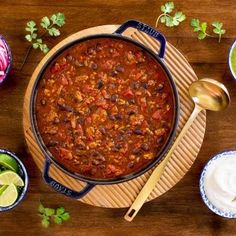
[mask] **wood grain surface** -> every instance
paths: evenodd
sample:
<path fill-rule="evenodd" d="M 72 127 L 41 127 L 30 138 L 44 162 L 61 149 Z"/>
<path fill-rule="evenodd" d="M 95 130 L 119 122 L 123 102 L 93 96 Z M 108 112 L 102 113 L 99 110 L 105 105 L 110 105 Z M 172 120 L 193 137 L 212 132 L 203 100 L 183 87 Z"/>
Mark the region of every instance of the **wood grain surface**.
<path fill-rule="evenodd" d="M 49 45 L 52 46 L 71 34 L 88 27 L 107 24 L 120 24 L 124 21 L 131 18 L 137 19 L 154 26 L 156 17 L 160 12 L 159 8 L 163 2 L 156 0 L 129 0 L 123 1 L 111 0 L 107 1 L 97 0 L 78 1 L 74 0 L 67 1 L 9 0 L 0 0 L 0 33 L 6 37 L 12 49 L 14 60 L 13 72 L 8 82 L 0 88 L 0 146 L 14 151 L 19 155 L 29 171 L 30 181 L 30 187 L 26 199 L 16 208 L 10 212 L 0 214 L 0 236 L 42 235 L 67 235 L 71 236 L 78 235 L 112 235 L 116 236 L 125 235 L 225 235 L 236 235 L 236 227 L 235 220 L 230 220 L 219 217 L 208 210 L 200 198 L 198 182 L 200 173 L 207 160 L 213 155 L 225 149 L 236 149 L 236 85 L 229 71 L 227 61 L 228 51 L 230 46 L 236 37 L 236 0 L 183 0 L 175 0 L 176 8 L 183 11 L 187 15 L 187 19 L 180 27 L 171 29 L 159 24 L 158 28 L 167 38 L 189 61 L 199 78 L 204 77 L 211 77 L 224 83 L 230 91 L 232 102 L 228 110 L 216 113 L 212 112 L 207 112 L 207 125 L 205 139 L 197 160 L 186 176 L 173 188 L 161 197 L 144 205 L 139 214 L 131 224 L 122 219 L 127 209 L 105 209 L 82 204 L 56 193 L 44 184 L 41 175 L 29 154 L 27 155 L 22 126 L 22 117 L 23 97 L 28 83 L 33 71 L 43 55 L 36 51 L 32 51 L 27 63 L 21 72 L 18 70 L 28 47 L 27 43 L 24 39 L 24 30 L 26 21 L 30 19 L 39 20 L 42 16 L 51 14 L 60 11 L 65 13 L 67 22 L 62 30 L 62 34 L 58 39 L 49 40 Z M 199 42 L 189 25 L 190 18 L 198 18 L 210 23 L 215 20 L 222 21 L 227 31 L 220 44 L 213 37 Z M 39 197 L 46 206 L 55 207 L 62 205 L 71 213 L 71 220 L 60 226 L 52 225 L 48 230 L 41 227 L 40 218 L 37 214 Z"/>

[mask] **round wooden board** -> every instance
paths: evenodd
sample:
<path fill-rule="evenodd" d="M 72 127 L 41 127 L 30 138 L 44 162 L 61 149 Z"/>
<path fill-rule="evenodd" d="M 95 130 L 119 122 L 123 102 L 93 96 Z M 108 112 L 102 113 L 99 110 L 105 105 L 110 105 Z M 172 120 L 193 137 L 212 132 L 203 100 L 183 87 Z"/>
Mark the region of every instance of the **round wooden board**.
<path fill-rule="evenodd" d="M 197 156 L 203 141 L 206 122 L 206 114 L 203 110 L 198 116 L 174 152 L 166 167 L 164 174 L 146 201 L 149 201 L 160 196 L 174 186 L 185 175 L 192 165 Z M 124 183 L 113 185 L 108 185 L 104 186 L 98 185 L 88 194 L 78 201 L 95 206 L 115 208 L 129 207 L 132 203 L 152 172 L 151 170 L 140 177 Z M 180 98 L 180 117 L 177 135 L 183 127 L 193 109 L 193 104 L 188 95 L 188 87 L 192 82 L 197 80 L 197 77 L 189 64 L 182 54 L 175 48 L 167 42 L 167 46 L 164 60 L 172 75 L 177 85 Z M 59 48 L 67 43 L 87 35 L 102 33 L 111 33 L 115 31 L 118 26 L 112 25 L 104 25 L 83 30 L 70 36 L 57 45 L 44 57 L 35 70 L 30 81 L 24 98 L 23 119 L 23 123 L 25 138 L 29 149 L 35 162 L 41 171 L 43 169 L 44 157 L 39 147 L 36 142 L 31 129 L 29 111 L 29 102 L 32 86 L 40 69 L 50 56 Z M 81 189 L 84 183 L 76 180 L 66 175 L 60 170 L 53 166 L 50 172 L 52 176 L 63 184 L 73 189 Z M 134 29 L 127 29 L 124 35 L 139 41 L 155 51 L 159 49 L 159 44 L 154 40 L 148 36 Z"/>

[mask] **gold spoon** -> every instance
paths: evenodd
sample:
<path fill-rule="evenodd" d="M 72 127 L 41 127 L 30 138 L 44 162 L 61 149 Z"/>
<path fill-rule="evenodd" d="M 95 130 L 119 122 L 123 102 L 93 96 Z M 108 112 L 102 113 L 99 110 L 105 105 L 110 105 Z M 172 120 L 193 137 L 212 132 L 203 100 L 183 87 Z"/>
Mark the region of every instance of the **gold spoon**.
<path fill-rule="evenodd" d="M 201 110 L 205 110 L 218 111 L 223 110 L 229 105 L 230 101 L 230 96 L 228 92 L 226 87 L 221 83 L 215 80 L 206 78 L 197 81 L 191 84 L 189 88 L 189 94 L 195 104 L 194 110 L 177 138 L 170 149 L 165 157 L 162 161 L 154 170 L 142 189 L 129 209 L 124 217 L 128 221 L 132 221 L 152 191 L 155 187 L 157 183 L 160 179 L 165 169 L 165 167 L 173 152 L 176 148 L 181 140 Z"/>

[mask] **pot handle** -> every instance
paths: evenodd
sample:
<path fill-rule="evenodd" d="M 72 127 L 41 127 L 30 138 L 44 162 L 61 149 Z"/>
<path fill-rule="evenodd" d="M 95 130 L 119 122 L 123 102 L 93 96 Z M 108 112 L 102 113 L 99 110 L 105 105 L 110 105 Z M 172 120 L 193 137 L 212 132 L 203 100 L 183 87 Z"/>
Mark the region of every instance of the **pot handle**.
<path fill-rule="evenodd" d="M 69 188 L 68 188 L 49 176 L 49 173 L 50 167 L 52 163 L 47 157 L 44 165 L 43 176 L 43 177 L 46 183 L 56 191 L 67 196 L 72 198 L 79 199 L 83 197 L 85 195 L 96 185 L 88 183 L 87 184 L 82 190 L 78 192 Z"/>
<path fill-rule="evenodd" d="M 115 34 L 122 34 L 126 29 L 131 27 L 139 30 L 154 38 L 155 39 L 160 42 L 160 48 L 158 56 L 162 59 L 164 58 L 165 51 L 166 45 L 166 40 L 164 36 L 159 32 L 157 31 L 153 28 L 139 21 L 135 20 L 128 20 L 119 27 L 114 33 Z"/>

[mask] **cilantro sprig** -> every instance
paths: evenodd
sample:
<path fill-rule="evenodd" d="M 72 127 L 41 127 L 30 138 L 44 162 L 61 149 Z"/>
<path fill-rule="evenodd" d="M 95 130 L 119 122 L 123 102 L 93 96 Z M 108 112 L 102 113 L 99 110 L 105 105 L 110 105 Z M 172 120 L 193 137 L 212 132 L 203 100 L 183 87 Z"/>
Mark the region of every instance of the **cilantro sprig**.
<path fill-rule="evenodd" d="M 208 24 L 205 22 L 200 22 L 200 20 L 198 19 L 192 19 L 190 24 L 193 28 L 194 32 L 198 33 L 198 39 L 201 40 L 205 39 L 207 36 L 210 37 L 215 37 L 208 33 L 207 32 Z M 222 25 L 224 24 L 218 21 L 216 21 L 212 23 L 213 29 L 213 33 L 217 34 L 220 42 L 221 40 L 222 35 L 225 34 L 226 30 L 221 28 L 224 26 Z"/>
<path fill-rule="evenodd" d="M 57 209 L 49 208 L 45 208 L 42 203 L 40 203 L 38 208 L 38 212 L 39 212 L 41 217 L 42 217 L 41 223 L 43 227 L 48 228 L 52 220 L 57 224 L 61 224 L 65 221 L 67 221 L 70 219 L 70 215 L 68 212 L 67 213 L 63 207 L 55 208 Z"/>
<path fill-rule="evenodd" d="M 177 26 L 183 21 L 187 18 L 186 17 L 181 11 L 177 11 L 174 15 L 170 15 L 174 9 L 175 7 L 174 2 L 168 2 L 161 6 L 161 8 L 162 14 L 157 18 L 155 26 L 157 27 L 159 21 L 164 24 L 168 27 L 173 27 Z"/>
<path fill-rule="evenodd" d="M 65 16 L 63 13 L 57 12 L 59 13 L 53 14 L 50 18 L 46 16 L 44 16 L 41 20 L 40 25 L 43 30 L 44 31 L 38 29 L 36 22 L 32 20 L 31 20 L 27 22 L 25 30 L 27 31 L 27 35 L 26 33 L 25 38 L 28 42 L 32 43 L 31 44 L 27 51 L 24 59 L 19 70 L 21 71 L 27 59 L 32 48 L 34 49 L 38 49 L 40 50 L 45 54 L 50 50 L 48 46 L 44 41 L 44 36 L 48 35 L 50 37 L 58 37 L 61 33 L 59 29 L 61 27 L 65 24 Z M 39 34 L 39 30 L 40 31 L 41 34 Z"/>
<path fill-rule="evenodd" d="M 38 32 L 38 29 L 36 23 L 32 20 L 28 22 L 27 21 L 27 25 L 25 29 L 28 33 L 25 37 L 27 41 L 29 41 L 34 49 L 39 49 L 45 54 L 49 51 L 49 47 L 44 43 L 42 38 L 47 32 L 50 36 L 55 37 L 59 36 L 61 34 L 59 29 L 56 27 L 62 27 L 65 23 L 65 18 L 64 14 L 59 12 L 60 13 L 53 14 L 50 18 L 46 16 L 42 17 L 40 25 L 44 30 L 43 34 L 39 36 L 37 32 Z"/>

